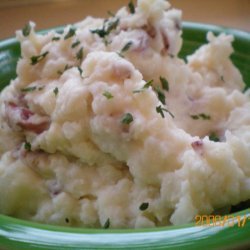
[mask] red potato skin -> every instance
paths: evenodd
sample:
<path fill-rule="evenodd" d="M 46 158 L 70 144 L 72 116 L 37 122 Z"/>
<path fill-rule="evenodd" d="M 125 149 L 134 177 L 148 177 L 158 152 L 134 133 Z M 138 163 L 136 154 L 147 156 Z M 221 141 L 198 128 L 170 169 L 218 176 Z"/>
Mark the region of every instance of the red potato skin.
<path fill-rule="evenodd" d="M 36 121 L 31 120 L 33 116 L 34 118 L 35 113 L 33 112 L 28 108 L 23 106 L 19 106 L 18 104 L 11 102 L 7 103 L 5 103 L 5 111 L 7 119 L 8 124 L 12 127 L 14 126 L 12 125 L 16 125 L 27 131 L 30 131 L 39 134 L 48 129 L 50 123 L 48 118 L 46 117 L 38 117 L 41 118 Z"/>

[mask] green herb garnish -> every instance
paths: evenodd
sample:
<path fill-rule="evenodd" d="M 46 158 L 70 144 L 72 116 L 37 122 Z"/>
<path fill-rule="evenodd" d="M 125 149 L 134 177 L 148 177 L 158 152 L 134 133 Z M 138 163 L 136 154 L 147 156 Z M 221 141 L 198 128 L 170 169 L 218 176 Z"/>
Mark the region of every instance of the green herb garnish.
<path fill-rule="evenodd" d="M 211 119 L 210 115 L 207 115 L 203 113 L 202 112 L 199 116 L 202 118 L 200 119 L 206 120 L 210 120 Z"/>
<path fill-rule="evenodd" d="M 110 219 L 108 218 L 104 224 L 103 228 L 106 229 L 108 229 L 110 226 Z"/>
<path fill-rule="evenodd" d="M 201 114 L 194 115 L 190 115 L 191 118 L 195 120 L 201 119 L 204 120 L 210 120 L 211 118 L 211 116 L 203 113 L 199 113 Z"/>
<path fill-rule="evenodd" d="M 76 41 L 72 44 L 71 48 L 73 48 L 77 47 L 80 43 L 80 41 L 78 40 Z"/>
<path fill-rule="evenodd" d="M 109 22 L 106 20 L 104 21 L 103 26 L 101 29 L 90 30 L 91 33 L 96 34 L 100 37 L 103 38 L 104 38 L 108 35 L 109 35 L 111 31 L 116 29 L 119 23 L 119 18 L 115 18 L 114 20 L 110 20 Z"/>
<path fill-rule="evenodd" d="M 69 38 L 74 36 L 76 31 L 76 29 L 72 27 L 71 27 L 66 35 L 64 36 L 64 40 L 68 39 Z"/>
<path fill-rule="evenodd" d="M 29 87 L 23 88 L 20 90 L 23 92 L 31 92 L 36 90 L 38 88 L 35 86 L 31 86 L 33 87 Z"/>
<path fill-rule="evenodd" d="M 24 35 L 25 37 L 29 36 L 29 35 L 31 31 L 31 27 L 30 23 L 27 23 L 22 30 L 23 37 Z"/>
<path fill-rule="evenodd" d="M 142 88 L 138 90 L 134 90 L 133 93 L 139 93 L 145 90 L 151 86 L 152 86 L 153 80 L 150 80 L 146 82 Z"/>
<path fill-rule="evenodd" d="M 31 144 L 29 142 L 25 142 L 24 147 L 26 151 L 31 151 Z"/>
<path fill-rule="evenodd" d="M 112 99 L 113 97 L 113 96 L 110 92 L 106 91 L 103 93 L 103 97 L 104 96 L 108 99 Z"/>
<path fill-rule="evenodd" d="M 81 61 L 83 58 L 83 47 L 81 47 L 77 53 L 76 56 L 77 59 Z"/>
<path fill-rule="evenodd" d="M 174 118 L 174 116 L 170 111 L 165 108 L 164 108 L 160 105 L 156 107 L 156 112 L 160 114 L 162 117 L 163 119 L 165 117 L 164 112 L 165 112 L 169 113 L 172 118 Z"/>
<path fill-rule="evenodd" d="M 57 96 L 59 91 L 58 87 L 54 88 L 53 92 L 55 95 L 56 96 Z"/>
<path fill-rule="evenodd" d="M 70 67 L 67 63 L 62 71 L 60 70 L 59 69 L 57 73 L 60 75 L 61 75 L 67 70 L 73 67 L 71 65 Z"/>
<path fill-rule="evenodd" d="M 169 91 L 169 86 L 168 82 L 165 78 L 160 76 L 160 81 L 163 89 L 167 91 Z"/>
<path fill-rule="evenodd" d="M 198 120 L 199 119 L 199 115 L 190 115 L 191 118 L 195 120 Z"/>
<path fill-rule="evenodd" d="M 121 123 L 129 125 L 127 124 L 129 124 L 134 120 L 132 114 L 128 113 L 124 114 L 121 120 Z"/>
<path fill-rule="evenodd" d="M 121 50 L 120 53 L 123 53 L 129 50 L 129 49 L 132 45 L 133 44 L 132 41 L 128 41 L 130 42 L 127 42 Z"/>
<path fill-rule="evenodd" d="M 219 142 L 220 140 L 218 136 L 217 137 L 216 133 L 212 132 L 209 136 L 209 140 L 216 142 Z"/>
<path fill-rule="evenodd" d="M 107 35 L 106 31 L 105 31 L 104 27 L 101 29 L 90 30 L 91 33 L 96 34 L 100 37 L 103 38 Z"/>
<path fill-rule="evenodd" d="M 150 87 L 151 85 L 152 87 L 153 80 L 148 80 L 150 81 L 147 81 L 143 87 L 143 89 L 146 89 Z"/>
<path fill-rule="evenodd" d="M 155 87 L 154 90 L 156 93 L 160 102 L 165 105 L 166 104 L 165 95 L 162 90 L 158 87 Z"/>
<path fill-rule="evenodd" d="M 60 40 L 60 37 L 54 37 L 53 36 L 52 41 L 56 41 Z"/>
<path fill-rule="evenodd" d="M 107 23 L 107 36 L 111 31 L 116 29 L 119 23 L 119 18 L 114 18 L 116 19 L 112 21 L 111 19 L 111 21 Z"/>
<path fill-rule="evenodd" d="M 130 1 L 128 5 L 129 11 L 132 15 L 133 14 L 135 13 L 135 7 L 133 3 L 133 1 Z"/>
<path fill-rule="evenodd" d="M 47 56 L 49 52 L 47 51 L 37 56 L 33 56 L 29 59 L 31 59 L 31 65 L 34 65 L 38 63 L 42 60 Z"/>
<path fill-rule="evenodd" d="M 149 203 L 145 202 L 143 202 L 139 207 L 139 208 L 141 211 L 145 211 L 149 206 Z"/>
<path fill-rule="evenodd" d="M 79 72 L 81 77 L 82 77 L 83 69 L 82 71 L 81 67 L 78 66 L 77 68 Z"/>

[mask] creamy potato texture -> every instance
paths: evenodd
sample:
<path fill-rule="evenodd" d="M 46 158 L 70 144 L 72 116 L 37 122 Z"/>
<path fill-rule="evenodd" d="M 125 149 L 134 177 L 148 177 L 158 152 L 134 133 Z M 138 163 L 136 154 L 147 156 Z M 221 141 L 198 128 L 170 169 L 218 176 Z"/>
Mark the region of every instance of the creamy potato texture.
<path fill-rule="evenodd" d="M 244 85 L 241 75 L 229 58 L 233 51 L 232 44 L 233 36 L 222 34 L 216 37 L 211 33 L 207 34 L 208 43 L 187 58 L 187 62 L 177 57 L 182 44 L 181 32 L 181 12 L 171 7 L 168 2 L 161 0 L 139 0 L 134 10 L 125 6 L 107 20 L 89 17 L 78 23 L 66 27 L 62 33 L 51 31 L 44 35 L 35 33 L 35 23 L 28 24 L 24 29 L 16 33 L 21 45 L 21 56 L 17 66 L 17 78 L 2 91 L 0 98 L 0 155 L 0 212 L 12 216 L 44 223 L 86 227 L 133 228 L 180 224 L 192 221 L 196 214 L 209 214 L 218 209 L 230 206 L 250 198 L 250 100 L 248 90 L 243 94 Z"/>

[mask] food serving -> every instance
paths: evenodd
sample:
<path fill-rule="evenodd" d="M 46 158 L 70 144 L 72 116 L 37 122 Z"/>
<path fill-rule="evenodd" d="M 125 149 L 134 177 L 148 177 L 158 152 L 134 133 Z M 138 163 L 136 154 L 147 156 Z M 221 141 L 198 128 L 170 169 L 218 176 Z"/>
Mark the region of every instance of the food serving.
<path fill-rule="evenodd" d="M 168 2 L 161 0 L 138 0 L 137 7 L 131 2 L 107 19 L 89 17 L 78 23 L 66 27 L 62 33 L 51 31 L 44 35 L 35 33 L 35 24 L 31 22 L 16 34 L 21 46 L 21 56 L 17 66 L 17 77 L 2 92 L 0 98 L 0 154 L 0 213 L 24 219 L 53 224 L 81 227 L 132 228 L 151 227 L 186 223 L 194 220 L 196 214 L 210 214 L 219 209 L 224 209 L 250 198 L 250 158 L 249 153 L 250 115 L 248 111 L 250 106 L 249 91 L 243 91 L 245 86 L 241 74 L 231 61 L 233 36 L 224 34 L 217 36 L 211 33 L 207 34 L 208 43 L 184 60 L 177 57 L 182 45 L 181 30 L 181 11 L 172 8 Z"/>

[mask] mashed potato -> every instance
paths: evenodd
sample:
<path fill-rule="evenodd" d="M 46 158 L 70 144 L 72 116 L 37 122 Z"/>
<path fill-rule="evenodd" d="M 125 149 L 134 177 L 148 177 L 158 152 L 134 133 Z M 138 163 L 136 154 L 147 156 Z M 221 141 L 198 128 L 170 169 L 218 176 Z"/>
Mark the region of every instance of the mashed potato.
<path fill-rule="evenodd" d="M 34 23 L 30 23 L 22 30 L 17 32 L 17 37 L 21 44 L 21 57 L 17 66 L 17 78 L 2 91 L 0 98 L 0 213 L 25 219 L 52 224 L 89 227 L 133 228 L 180 224 L 192 221 L 197 214 L 208 214 L 217 209 L 236 204 L 250 198 L 250 103 L 249 92 L 243 93 L 244 84 L 241 75 L 229 58 L 232 52 L 233 36 L 222 34 L 216 37 L 211 33 L 207 34 L 208 43 L 199 49 L 185 61 L 177 57 L 182 44 L 181 31 L 181 11 L 172 8 L 165 0 L 139 0 L 136 9 L 123 7 L 113 16 L 105 20 L 88 17 L 81 22 L 66 27 L 62 34 L 51 31 L 44 35 L 36 34 Z"/>

